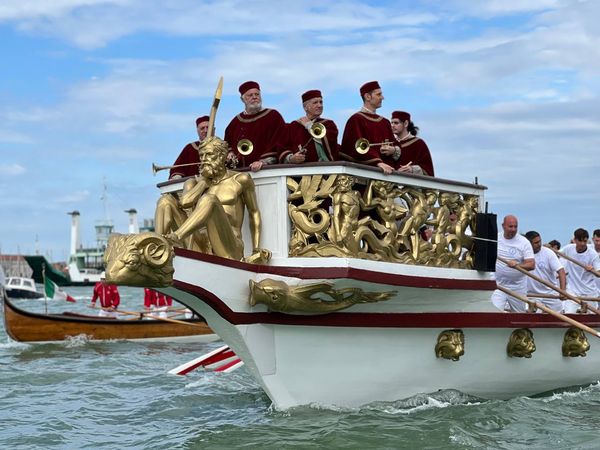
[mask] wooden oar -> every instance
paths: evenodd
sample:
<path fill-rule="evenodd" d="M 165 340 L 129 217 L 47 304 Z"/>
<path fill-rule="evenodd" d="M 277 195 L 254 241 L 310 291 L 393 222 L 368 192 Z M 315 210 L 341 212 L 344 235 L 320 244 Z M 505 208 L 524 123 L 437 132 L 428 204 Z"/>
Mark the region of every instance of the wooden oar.
<path fill-rule="evenodd" d="M 555 317 L 565 322 L 591 334 L 599 338 L 600 338 L 600 333 L 592 328 L 588 326 L 562 314 L 555 311 L 539 302 L 534 301 L 530 300 L 523 296 L 511 290 L 500 285 L 497 285 L 497 288 L 502 291 L 509 295 L 522 301 L 531 306 L 534 306 Z"/>
<path fill-rule="evenodd" d="M 547 247 L 549 248 L 553 251 L 554 251 L 556 255 L 561 257 L 579 266 L 595 275 L 596 277 L 600 277 L 600 272 L 594 269 L 589 269 L 586 265 L 575 259 L 551 247 Z"/>
<path fill-rule="evenodd" d="M 528 292 L 527 295 L 529 297 L 541 298 L 556 299 L 560 299 L 563 297 L 562 296 L 550 294 L 534 293 Z M 578 298 L 582 300 L 600 302 L 600 297 L 593 297 L 579 296 Z"/>
<path fill-rule="evenodd" d="M 115 309 L 114 311 L 121 314 L 128 315 L 132 315 L 140 317 L 144 316 L 148 317 L 152 319 L 160 320 L 168 322 L 180 324 L 187 325 L 191 326 L 204 327 L 204 325 L 195 323 L 187 322 L 179 320 L 166 318 L 155 316 L 149 314 L 120 310 Z"/>
<path fill-rule="evenodd" d="M 563 296 L 577 303 L 584 308 L 588 309 L 596 314 L 600 315 L 600 311 L 579 298 L 556 286 L 548 281 L 541 278 L 520 267 L 517 265 L 512 268 L 522 273 L 531 278 L 558 292 Z M 508 260 L 502 257 L 498 256 L 497 259 L 508 265 Z"/>

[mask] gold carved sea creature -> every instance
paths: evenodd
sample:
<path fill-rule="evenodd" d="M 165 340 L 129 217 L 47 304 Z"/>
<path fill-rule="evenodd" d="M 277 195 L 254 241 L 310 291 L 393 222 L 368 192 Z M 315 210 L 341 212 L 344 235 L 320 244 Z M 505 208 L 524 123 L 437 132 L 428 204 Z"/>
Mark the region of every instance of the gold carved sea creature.
<path fill-rule="evenodd" d="M 520 328 L 522 329 L 517 329 L 512 332 L 507 345 L 507 354 L 511 357 L 518 357 L 531 358 L 532 353 L 536 351 L 536 348 L 532 331 L 526 328 Z"/>
<path fill-rule="evenodd" d="M 290 286 L 281 280 L 265 279 L 258 282 L 249 280 L 250 293 L 249 302 L 251 306 L 261 303 L 267 305 L 270 310 L 285 313 L 305 312 L 310 313 L 324 313 L 336 311 L 347 308 L 358 303 L 369 303 L 387 300 L 394 295 L 396 291 L 380 292 L 366 292 L 359 288 L 348 288 L 334 289 L 331 283 L 317 283 L 298 286 Z"/>
<path fill-rule="evenodd" d="M 463 354 L 464 356 L 464 334 L 462 330 L 453 329 L 455 330 L 445 330 L 439 334 L 435 348 L 436 357 L 454 361 L 458 361 Z"/>
<path fill-rule="evenodd" d="M 172 245 L 161 235 L 151 232 L 136 234 L 113 234 L 109 237 L 108 246 L 104 256 L 106 279 L 109 283 L 123 285 L 145 287 L 166 287 L 172 284 L 174 271 L 172 263 L 174 253 Z"/>
<path fill-rule="evenodd" d="M 575 357 L 579 356 L 586 357 L 586 352 L 590 350 L 590 345 L 587 338 L 584 333 L 584 332 L 577 328 L 571 327 L 565 333 L 562 346 L 562 352 L 563 356 L 568 357 Z"/>

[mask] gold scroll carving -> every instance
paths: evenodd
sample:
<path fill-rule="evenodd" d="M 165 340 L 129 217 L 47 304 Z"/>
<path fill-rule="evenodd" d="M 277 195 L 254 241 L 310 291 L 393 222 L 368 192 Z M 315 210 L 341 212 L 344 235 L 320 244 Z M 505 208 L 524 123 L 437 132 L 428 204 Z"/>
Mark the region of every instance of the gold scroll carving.
<path fill-rule="evenodd" d="M 443 267 L 472 268 L 473 238 L 475 231 L 475 215 L 478 210 L 478 196 L 401 185 L 387 181 L 358 179 L 349 175 L 287 177 L 288 197 L 288 212 L 293 226 L 289 247 L 290 256 L 326 256 L 349 257 Z"/>
<path fill-rule="evenodd" d="M 249 281 L 250 293 L 249 302 L 252 307 L 259 303 L 267 305 L 270 310 L 285 313 L 303 312 L 308 313 L 324 313 L 342 310 L 359 303 L 369 303 L 387 300 L 393 296 L 396 291 L 378 292 L 366 292 L 359 288 L 345 288 L 335 289 L 331 283 L 316 283 L 297 286 L 290 286 L 281 280 L 265 279 L 259 282 Z"/>
<path fill-rule="evenodd" d="M 517 329 L 512 332 L 507 345 L 507 355 L 511 357 L 518 357 L 531 358 L 532 353 L 536 351 L 536 348 L 532 331 L 526 328 Z"/>

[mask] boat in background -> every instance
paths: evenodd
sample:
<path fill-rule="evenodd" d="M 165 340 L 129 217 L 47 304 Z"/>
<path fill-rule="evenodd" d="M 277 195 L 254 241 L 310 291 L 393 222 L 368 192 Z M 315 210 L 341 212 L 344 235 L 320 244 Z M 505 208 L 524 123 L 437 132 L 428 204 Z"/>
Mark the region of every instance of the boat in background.
<path fill-rule="evenodd" d="M 179 342 L 211 342 L 220 339 L 209 327 L 203 319 L 185 319 L 175 322 L 154 319 L 134 320 L 107 318 L 67 312 L 60 314 L 42 314 L 30 312 L 17 307 L 8 299 L 4 299 L 4 321 L 7 334 L 15 341 L 30 343 L 59 342 L 84 334 L 88 340 L 137 340 Z"/>
<path fill-rule="evenodd" d="M 6 294 L 9 298 L 16 299 L 39 299 L 44 297 L 43 293 L 37 291 L 34 279 L 25 277 L 20 277 L 16 276 L 14 277 L 8 277 L 5 286 Z"/>

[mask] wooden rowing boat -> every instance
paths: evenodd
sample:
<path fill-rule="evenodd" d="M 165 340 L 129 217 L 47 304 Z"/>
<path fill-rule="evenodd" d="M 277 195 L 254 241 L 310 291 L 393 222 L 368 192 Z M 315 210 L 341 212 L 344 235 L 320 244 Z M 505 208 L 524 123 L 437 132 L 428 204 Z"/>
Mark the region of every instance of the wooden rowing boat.
<path fill-rule="evenodd" d="M 210 342 L 218 339 L 204 320 L 194 319 L 181 320 L 181 324 L 152 319 L 148 320 L 122 320 L 110 318 L 103 318 L 73 313 L 51 314 L 40 314 L 26 311 L 15 306 L 9 299 L 5 298 L 4 303 L 4 320 L 6 332 L 12 339 L 22 342 L 44 342 L 63 341 L 75 336 L 84 335 L 91 340 L 150 340 L 198 342 Z"/>

